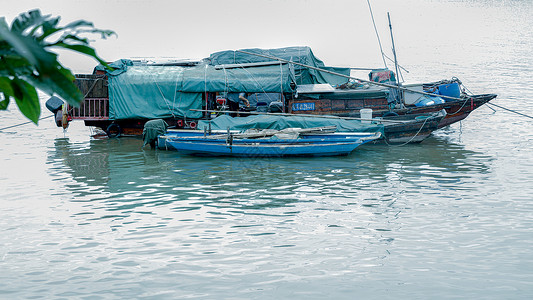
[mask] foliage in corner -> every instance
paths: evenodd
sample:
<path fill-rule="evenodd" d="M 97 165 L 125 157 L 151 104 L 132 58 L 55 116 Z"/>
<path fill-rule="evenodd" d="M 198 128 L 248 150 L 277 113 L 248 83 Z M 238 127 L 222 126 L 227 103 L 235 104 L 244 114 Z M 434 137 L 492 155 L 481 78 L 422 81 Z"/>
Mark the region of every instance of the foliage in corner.
<path fill-rule="evenodd" d="M 71 71 L 60 64 L 57 59 L 57 55 L 52 50 L 61 48 L 91 56 L 103 65 L 108 67 L 107 63 L 98 56 L 93 48 L 89 46 L 89 40 L 81 36 L 86 33 L 99 34 L 103 39 L 116 33 L 112 31 L 96 29 L 92 23 L 83 20 L 72 22 L 63 27 L 59 26 L 60 17 L 52 17 L 48 15 L 41 15 L 40 10 L 33 10 L 21 14 L 13 20 L 10 28 L 4 17 L 0 17 L 0 110 L 6 110 L 12 97 L 24 115 L 37 124 L 40 114 L 40 105 L 36 88 L 50 95 L 56 94 L 72 105 L 78 105 L 83 100 L 83 96 L 74 83 L 75 78 Z"/>

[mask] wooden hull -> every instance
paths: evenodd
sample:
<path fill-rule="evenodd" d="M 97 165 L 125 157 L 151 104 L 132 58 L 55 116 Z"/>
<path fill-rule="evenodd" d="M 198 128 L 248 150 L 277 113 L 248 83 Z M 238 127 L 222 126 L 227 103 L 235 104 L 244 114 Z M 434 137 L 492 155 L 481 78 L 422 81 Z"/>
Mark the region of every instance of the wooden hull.
<path fill-rule="evenodd" d="M 433 131 L 437 130 L 439 125 L 447 115 L 443 109 L 441 112 L 426 114 L 406 115 L 394 117 L 388 117 L 383 119 L 399 120 L 406 120 L 406 123 L 386 123 L 384 130 L 384 137 L 376 142 L 383 142 L 391 144 L 406 143 L 418 143 L 429 137 Z"/>
<path fill-rule="evenodd" d="M 373 110 L 373 117 L 381 117 L 391 112 L 388 107 L 385 93 L 371 92 L 366 97 L 364 93 L 336 93 L 320 95 L 317 100 L 310 97 L 303 97 L 289 101 L 289 112 L 295 114 L 303 114 L 332 115 L 348 117 L 360 117 L 359 111 L 364 108 L 369 108 Z M 447 114 L 438 124 L 437 129 L 444 127 L 464 119 L 474 110 L 486 103 L 495 98 L 496 94 L 485 94 L 468 97 L 464 100 L 450 101 L 440 104 L 422 107 L 410 106 L 403 109 L 395 109 L 391 111 L 398 115 L 407 115 L 436 112 L 444 109 Z M 294 110 L 299 107 L 306 107 L 313 108 L 313 110 Z"/>

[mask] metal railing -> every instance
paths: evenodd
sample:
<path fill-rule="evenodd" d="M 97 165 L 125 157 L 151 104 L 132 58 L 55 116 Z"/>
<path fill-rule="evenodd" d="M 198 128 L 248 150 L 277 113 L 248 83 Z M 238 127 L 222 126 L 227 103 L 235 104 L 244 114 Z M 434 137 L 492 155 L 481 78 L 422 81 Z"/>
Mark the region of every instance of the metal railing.
<path fill-rule="evenodd" d="M 81 120 L 109 120 L 109 98 L 85 98 L 81 103 L 79 107 L 68 106 L 69 115 L 74 119 Z"/>

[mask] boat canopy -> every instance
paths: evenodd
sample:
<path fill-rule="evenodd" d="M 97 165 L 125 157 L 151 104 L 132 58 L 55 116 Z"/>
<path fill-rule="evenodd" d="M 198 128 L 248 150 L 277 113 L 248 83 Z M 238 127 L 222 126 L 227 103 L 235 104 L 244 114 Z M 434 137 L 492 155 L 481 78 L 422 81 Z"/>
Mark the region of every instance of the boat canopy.
<path fill-rule="evenodd" d="M 200 118 L 203 113 L 190 110 L 202 108 L 202 94 L 206 92 L 238 92 L 261 93 L 277 93 L 292 92 L 291 83 L 293 79 L 287 64 L 277 63 L 279 64 L 253 67 L 233 67 L 229 68 L 213 66 L 205 63 L 195 66 L 162 66 L 140 65 L 124 59 L 111 63 L 115 70 L 107 72 L 109 85 L 109 105 L 110 119 L 114 120 L 136 118 L 152 119 L 174 117 Z"/>
<path fill-rule="evenodd" d="M 288 64 L 281 64 L 252 67 L 243 67 L 221 68 L 206 64 L 191 68 L 185 68 L 181 79 L 181 85 L 178 90 L 184 92 L 236 92 L 259 93 L 277 93 L 292 92 L 291 85 L 292 78 Z"/>
<path fill-rule="evenodd" d="M 130 119 L 151 119 L 175 117 L 200 118 L 202 113 L 190 109 L 201 109 L 203 103 L 202 94 L 208 92 L 286 93 L 292 91 L 293 84 L 327 84 L 336 85 L 346 82 L 346 78 L 279 61 L 234 51 L 223 51 L 212 54 L 201 63 L 189 65 L 153 65 L 123 59 L 110 63 L 114 70 L 108 70 L 101 66 L 96 67 L 95 70 L 105 70 L 108 76 L 109 90 L 109 116 L 111 120 Z M 350 68 L 339 68 L 325 67 L 323 62 L 316 58 L 309 47 L 289 47 L 277 49 L 248 49 L 244 51 L 276 57 L 348 75 L 350 74 Z"/>
<path fill-rule="evenodd" d="M 256 48 L 250 49 L 242 49 L 241 51 L 279 58 L 290 61 L 307 65 L 342 74 L 350 77 L 351 68 L 330 67 L 326 67 L 323 62 L 314 55 L 310 47 L 304 46 L 297 46 L 295 47 L 290 47 L 274 49 L 260 49 Z M 349 81 L 344 77 L 334 75 L 316 70 L 311 69 L 296 65 L 290 65 L 294 69 L 296 84 L 325 84 L 338 85 Z M 227 50 L 214 53 L 210 55 L 209 59 L 210 65 L 241 64 L 274 61 L 272 59 L 244 53 L 232 50 Z"/>
<path fill-rule="evenodd" d="M 384 126 L 381 124 L 365 124 L 358 120 L 349 120 L 338 118 L 327 118 L 303 116 L 288 116 L 266 115 L 262 115 L 243 117 L 233 117 L 226 115 L 221 115 L 214 119 L 210 120 L 200 120 L 198 124 L 198 129 L 203 130 L 209 128 L 209 122 L 211 130 L 233 130 L 244 131 L 248 129 L 269 129 L 282 130 L 288 128 L 308 128 L 330 126 L 337 126 L 336 132 L 379 132 L 384 133 Z"/>

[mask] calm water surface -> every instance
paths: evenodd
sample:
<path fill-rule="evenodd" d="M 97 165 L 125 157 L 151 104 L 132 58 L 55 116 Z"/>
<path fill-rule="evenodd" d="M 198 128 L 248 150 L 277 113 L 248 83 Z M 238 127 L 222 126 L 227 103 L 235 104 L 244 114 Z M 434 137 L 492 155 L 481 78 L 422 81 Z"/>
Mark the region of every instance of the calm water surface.
<path fill-rule="evenodd" d="M 483 106 L 462 122 L 441 130 L 421 144 L 401 147 L 363 146 L 349 156 L 329 158 L 270 159 L 192 158 L 171 152 L 142 150 L 139 138 L 95 139 L 81 123 L 73 123 L 65 134 L 48 119 L 35 126 L 18 127 L 0 132 L 0 299 L 41 298 L 97 298 L 302 299 L 328 298 L 332 299 L 435 298 L 531 299 L 533 295 L 533 126 L 532 120 Z M 415 79 L 457 76 L 474 92 L 498 93 L 495 103 L 533 116 L 532 5 L 531 1 L 417 1 L 408 2 L 420 5 L 421 12 L 431 7 L 459 19 L 450 27 L 458 33 L 440 46 L 404 41 L 404 59 Z M 0 128 L 25 121 L 12 105 L 11 111 L 1 113 Z M 472 33 L 469 17 L 485 29 Z M 424 37 L 437 26 L 433 24 L 420 30 Z"/>

